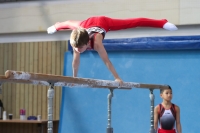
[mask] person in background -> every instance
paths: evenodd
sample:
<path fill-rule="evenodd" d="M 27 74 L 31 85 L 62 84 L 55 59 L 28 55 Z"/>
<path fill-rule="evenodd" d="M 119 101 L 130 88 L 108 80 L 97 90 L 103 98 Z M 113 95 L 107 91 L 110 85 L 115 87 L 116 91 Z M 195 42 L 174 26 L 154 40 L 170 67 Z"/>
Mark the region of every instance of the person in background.
<path fill-rule="evenodd" d="M 172 98 L 172 90 L 170 86 L 169 87 L 168 89 L 164 89 L 160 90 L 160 95 L 163 100 L 161 104 L 157 105 L 154 110 L 154 127 L 156 131 L 156 133 L 158 132 L 159 133 L 182 133 L 182 131 L 180 119 L 180 108 L 176 105 L 171 102 Z M 158 129 L 158 120 L 159 122 L 160 127 Z M 175 127 L 176 124 L 176 129 Z M 177 129 L 177 132 L 176 131 Z"/>

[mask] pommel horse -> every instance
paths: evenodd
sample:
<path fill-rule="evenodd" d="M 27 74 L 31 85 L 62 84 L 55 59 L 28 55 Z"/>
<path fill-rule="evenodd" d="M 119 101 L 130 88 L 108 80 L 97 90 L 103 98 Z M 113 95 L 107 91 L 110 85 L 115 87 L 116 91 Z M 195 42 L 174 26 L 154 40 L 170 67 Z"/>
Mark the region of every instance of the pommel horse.
<path fill-rule="evenodd" d="M 63 86 L 70 87 L 74 87 L 95 88 L 106 88 L 110 90 L 110 94 L 108 94 L 108 123 L 106 132 L 109 133 L 113 133 L 113 129 L 111 126 L 111 102 L 113 95 L 113 90 L 115 89 L 119 89 L 130 90 L 133 88 L 140 88 L 149 89 L 150 91 L 150 95 L 149 95 L 151 103 L 151 122 L 150 133 L 155 133 L 154 126 L 154 97 L 153 90 L 156 89 L 166 89 L 170 86 L 166 85 L 150 84 L 139 83 L 129 82 L 125 82 L 120 86 L 118 82 L 114 81 L 104 80 L 94 79 L 73 77 L 56 75 L 49 74 L 35 73 L 26 72 L 20 71 L 7 70 L 4 75 L 0 75 L 0 84 L 8 82 L 9 83 L 16 83 L 31 84 L 38 85 L 51 86 L 49 87 L 47 96 L 48 98 L 48 128 L 47 126 L 48 133 L 53 133 L 53 104 L 54 90 L 54 86 L 58 86 L 65 87 Z"/>

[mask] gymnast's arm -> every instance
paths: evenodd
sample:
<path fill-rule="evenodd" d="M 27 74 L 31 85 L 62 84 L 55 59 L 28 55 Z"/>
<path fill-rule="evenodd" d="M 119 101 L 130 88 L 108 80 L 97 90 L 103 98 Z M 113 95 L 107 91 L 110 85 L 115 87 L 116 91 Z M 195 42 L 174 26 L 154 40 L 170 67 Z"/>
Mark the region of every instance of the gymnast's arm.
<path fill-rule="evenodd" d="M 50 34 L 52 34 L 58 31 L 68 29 L 75 29 L 79 27 L 81 22 L 82 21 L 78 21 L 68 20 L 69 21 L 59 22 L 58 22 L 47 29 L 47 33 Z"/>
<path fill-rule="evenodd" d="M 115 79 L 115 81 L 119 82 L 121 86 L 123 82 L 118 75 L 114 67 L 110 61 L 108 57 L 107 53 L 102 43 L 103 38 L 102 34 L 98 33 L 95 37 L 94 48 L 94 50 L 96 50 L 101 58 L 104 62 L 113 75 Z"/>
<path fill-rule="evenodd" d="M 73 77 L 77 77 L 78 70 L 80 62 L 80 53 L 79 53 L 75 50 L 73 48 L 73 58 L 72 65 L 73 73 Z"/>
<path fill-rule="evenodd" d="M 177 133 L 182 133 L 181 123 L 180 120 L 180 108 L 177 106 L 175 106 L 176 114 L 176 125 Z"/>
<path fill-rule="evenodd" d="M 154 128 L 156 132 L 157 133 L 158 127 L 158 112 L 159 106 L 156 106 L 154 109 Z"/>

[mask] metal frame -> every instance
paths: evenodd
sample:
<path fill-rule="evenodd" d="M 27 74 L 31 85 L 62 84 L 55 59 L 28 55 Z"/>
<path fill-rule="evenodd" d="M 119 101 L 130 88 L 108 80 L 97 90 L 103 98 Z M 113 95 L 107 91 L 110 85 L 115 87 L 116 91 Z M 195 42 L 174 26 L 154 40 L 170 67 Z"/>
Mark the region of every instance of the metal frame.
<path fill-rule="evenodd" d="M 48 101 L 48 120 L 47 129 L 48 127 L 47 131 L 48 129 L 48 133 L 53 133 L 53 104 L 54 92 L 55 94 L 54 89 L 54 84 L 49 83 L 51 84 L 50 88 L 49 88 L 47 93 Z"/>
<path fill-rule="evenodd" d="M 113 133 L 113 128 L 111 126 L 111 108 L 113 93 L 113 89 L 109 89 L 110 91 L 110 92 L 107 97 L 108 99 L 108 122 L 107 129 L 107 133 Z"/>
<path fill-rule="evenodd" d="M 149 93 L 150 101 L 150 133 L 156 133 L 155 129 L 154 128 L 154 98 L 155 98 L 153 93 L 153 89 L 150 88 L 149 91 L 150 89 L 150 95 Z"/>

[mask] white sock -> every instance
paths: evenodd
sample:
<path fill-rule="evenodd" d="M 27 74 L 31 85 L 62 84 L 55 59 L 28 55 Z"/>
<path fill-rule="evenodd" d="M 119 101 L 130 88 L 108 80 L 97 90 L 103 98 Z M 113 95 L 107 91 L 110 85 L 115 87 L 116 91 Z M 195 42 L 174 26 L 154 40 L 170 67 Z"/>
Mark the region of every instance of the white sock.
<path fill-rule="evenodd" d="M 52 26 L 47 29 L 47 33 L 50 34 L 52 34 L 56 32 L 57 31 L 54 25 Z"/>
<path fill-rule="evenodd" d="M 173 24 L 168 22 L 164 24 L 163 28 L 170 31 L 173 31 L 179 29 Z"/>

